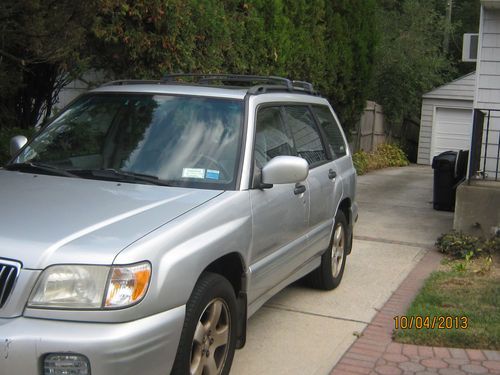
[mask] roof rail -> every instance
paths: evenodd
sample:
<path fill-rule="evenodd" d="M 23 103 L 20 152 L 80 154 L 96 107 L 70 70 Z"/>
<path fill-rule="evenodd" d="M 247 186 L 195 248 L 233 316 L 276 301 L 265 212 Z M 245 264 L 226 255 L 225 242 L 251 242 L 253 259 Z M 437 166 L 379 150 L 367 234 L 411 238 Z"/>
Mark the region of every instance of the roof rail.
<path fill-rule="evenodd" d="M 291 80 L 286 78 L 275 76 L 246 75 L 228 74 L 207 74 L 178 73 L 174 74 L 168 74 L 163 77 L 163 81 L 170 82 L 179 82 L 179 79 L 186 78 L 191 78 L 201 84 L 205 83 L 206 84 L 215 81 L 227 82 L 254 83 L 271 84 L 285 86 L 288 90 L 293 90 L 293 85 Z"/>
<path fill-rule="evenodd" d="M 296 87 L 301 88 L 308 92 L 308 93 L 313 94 L 315 93 L 315 91 L 312 84 L 308 82 L 304 81 L 297 80 L 293 80 L 292 83 L 295 89 Z"/>
<path fill-rule="evenodd" d="M 118 80 L 107 82 L 101 85 L 100 87 L 102 87 L 114 85 L 119 85 L 140 84 L 161 84 L 164 82 L 157 80 L 137 80 L 129 79 L 127 80 Z"/>
<path fill-rule="evenodd" d="M 240 83 L 247 84 L 249 94 L 257 95 L 273 91 L 282 91 L 306 93 L 312 95 L 320 95 L 314 89 L 311 83 L 304 81 L 296 80 L 275 76 L 246 75 L 230 74 L 207 74 L 185 73 L 166 74 L 161 80 L 118 80 L 105 83 L 101 86 L 142 84 L 203 84 L 209 85 L 217 81 L 223 83 Z M 190 79 L 194 82 L 190 81 L 186 82 L 181 79 Z M 239 87 L 236 84 L 232 87 Z"/>

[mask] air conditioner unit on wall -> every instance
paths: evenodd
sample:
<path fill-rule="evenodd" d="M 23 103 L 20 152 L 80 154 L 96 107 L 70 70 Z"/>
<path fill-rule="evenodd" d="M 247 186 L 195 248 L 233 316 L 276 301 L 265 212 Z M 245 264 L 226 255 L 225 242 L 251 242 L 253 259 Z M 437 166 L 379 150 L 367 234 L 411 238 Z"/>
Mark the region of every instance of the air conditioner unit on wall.
<path fill-rule="evenodd" d="M 476 62 L 477 58 L 478 50 L 479 34 L 475 33 L 465 33 L 463 38 L 462 61 L 467 62 Z"/>

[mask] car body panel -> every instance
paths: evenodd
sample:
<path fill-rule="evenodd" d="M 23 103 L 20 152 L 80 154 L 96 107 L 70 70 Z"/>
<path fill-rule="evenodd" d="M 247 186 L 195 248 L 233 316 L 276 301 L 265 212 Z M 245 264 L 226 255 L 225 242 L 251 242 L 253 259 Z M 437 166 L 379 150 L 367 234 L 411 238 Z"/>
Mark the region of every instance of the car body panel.
<path fill-rule="evenodd" d="M 187 189 L 139 184 L 123 183 L 32 174 L 0 170 L 0 198 L 2 210 L 10 214 L 3 217 L 0 227 L 0 257 L 18 260 L 28 269 L 43 269 L 52 264 L 97 264 L 110 265 L 119 252 L 142 236 L 221 193 L 214 190 Z"/>
<path fill-rule="evenodd" d="M 311 205 L 309 221 L 310 240 L 309 241 L 310 251 L 313 253 L 324 252 L 329 244 L 333 227 L 334 214 L 341 199 L 343 191 L 342 186 L 342 177 L 338 171 L 339 169 L 334 160 L 311 169 L 308 178 L 311 197 Z M 328 178 L 330 169 L 337 173 L 337 177 L 333 179 Z"/>
<path fill-rule="evenodd" d="M 147 259 L 152 265 L 152 276 L 148 292 L 141 302 L 126 309 L 104 310 L 52 310 L 37 308 L 27 308 L 24 316 L 64 320 L 76 320 L 100 322 L 125 322 L 185 305 L 199 276 L 209 264 L 227 254 L 236 253 L 245 263 L 252 236 L 250 213 L 249 192 L 232 192 L 228 191 L 211 200 L 141 238 L 117 254 L 114 264 L 133 264 Z"/>
<path fill-rule="evenodd" d="M 254 189 L 249 191 L 252 207 L 252 217 L 253 237 L 252 246 L 250 250 L 250 273 L 248 299 L 250 304 L 277 284 L 282 281 L 303 262 L 300 255 L 307 249 L 307 235 L 309 208 L 309 192 L 307 188 L 304 194 L 294 195 L 295 184 L 288 184 L 276 185 L 269 189 Z"/>

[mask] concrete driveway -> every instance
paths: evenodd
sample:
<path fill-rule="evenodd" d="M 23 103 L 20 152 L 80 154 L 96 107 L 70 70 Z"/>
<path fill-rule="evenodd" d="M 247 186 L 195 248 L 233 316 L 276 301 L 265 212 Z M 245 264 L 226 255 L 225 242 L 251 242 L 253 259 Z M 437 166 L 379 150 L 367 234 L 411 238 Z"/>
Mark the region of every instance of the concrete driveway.
<path fill-rule="evenodd" d="M 352 254 L 348 257 L 343 282 L 337 289 L 330 292 L 316 291 L 297 284 L 290 286 L 274 297 L 249 320 L 247 343 L 244 349 L 237 351 L 231 373 L 239 375 L 273 374 L 304 375 L 326 375 L 373 317 L 377 311 L 441 234 L 452 229 L 453 213 L 432 210 L 432 171 L 431 167 L 411 166 L 410 167 L 380 170 L 358 178 L 358 189 L 359 219 L 355 229 L 355 239 Z"/>

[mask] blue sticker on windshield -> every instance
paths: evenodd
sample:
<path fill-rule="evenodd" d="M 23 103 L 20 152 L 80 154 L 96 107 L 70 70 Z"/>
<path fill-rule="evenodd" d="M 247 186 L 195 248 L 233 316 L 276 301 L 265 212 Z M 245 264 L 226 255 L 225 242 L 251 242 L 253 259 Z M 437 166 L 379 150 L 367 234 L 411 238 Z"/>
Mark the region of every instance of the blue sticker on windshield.
<path fill-rule="evenodd" d="M 218 180 L 219 178 L 220 172 L 218 170 L 214 170 L 208 169 L 207 168 L 205 178 L 208 179 Z"/>

